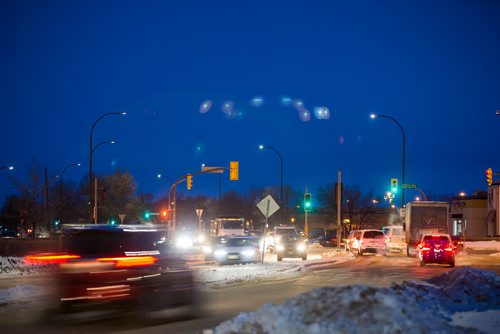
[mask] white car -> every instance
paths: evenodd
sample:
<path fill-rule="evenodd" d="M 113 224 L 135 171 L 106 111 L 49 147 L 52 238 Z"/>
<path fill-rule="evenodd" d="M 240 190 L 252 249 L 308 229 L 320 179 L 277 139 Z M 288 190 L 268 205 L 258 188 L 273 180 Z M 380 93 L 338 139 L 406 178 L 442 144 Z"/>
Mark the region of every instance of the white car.
<path fill-rule="evenodd" d="M 393 252 L 402 252 L 406 250 L 407 246 L 405 239 L 405 231 L 403 230 L 403 226 L 399 225 L 394 225 L 392 226 L 388 226 L 382 227 L 382 231 L 386 237 L 388 251 Z"/>
<path fill-rule="evenodd" d="M 354 235 L 353 240 L 351 247 L 350 246 L 351 251 L 357 251 L 358 255 L 362 255 L 366 253 L 379 253 L 383 255 L 387 255 L 387 249 L 386 240 L 385 236 L 382 231 L 373 229 L 365 229 L 356 231 Z"/>

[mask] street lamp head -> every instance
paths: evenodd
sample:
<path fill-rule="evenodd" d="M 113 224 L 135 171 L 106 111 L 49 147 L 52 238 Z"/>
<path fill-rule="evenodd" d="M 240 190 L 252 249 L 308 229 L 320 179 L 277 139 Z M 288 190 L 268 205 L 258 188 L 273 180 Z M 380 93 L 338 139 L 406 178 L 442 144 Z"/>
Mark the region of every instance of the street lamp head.
<path fill-rule="evenodd" d="M 373 113 L 371 113 L 370 116 L 371 119 L 373 119 L 377 118 L 377 115 Z"/>
<path fill-rule="evenodd" d="M 77 163 L 77 166 L 81 166 L 81 163 Z"/>
<path fill-rule="evenodd" d="M 121 115 L 127 115 L 127 112 L 121 112 Z"/>
<path fill-rule="evenodd" d="M 117 143 L 113 140 L 109 142 L 112 144 L 113 144 Z"/>
<path fill-rule="evenodd" d="M 14 168 L 14 166 L 10 166 L 9 165 L 8 170 L 13 170 Z"/>
<path fill-rule="evenodd" d="M 260 145 L 257 147 L 261 150 L 264 149 L 264 145 Z"/>

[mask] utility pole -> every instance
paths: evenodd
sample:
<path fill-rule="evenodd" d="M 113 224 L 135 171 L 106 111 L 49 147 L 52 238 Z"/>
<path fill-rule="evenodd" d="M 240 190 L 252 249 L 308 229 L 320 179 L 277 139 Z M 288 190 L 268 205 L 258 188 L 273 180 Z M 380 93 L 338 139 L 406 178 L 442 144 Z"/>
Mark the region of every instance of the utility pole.
<path fill-rule="evenodd" d="M 340 251 L 341 229 L 341 198 L 342 190 L 341 192 L 342 187 L 341 178 L 341 171 L 339 168 L 338 172 L 338 176 L 337 197 L 337 251 Z"/>

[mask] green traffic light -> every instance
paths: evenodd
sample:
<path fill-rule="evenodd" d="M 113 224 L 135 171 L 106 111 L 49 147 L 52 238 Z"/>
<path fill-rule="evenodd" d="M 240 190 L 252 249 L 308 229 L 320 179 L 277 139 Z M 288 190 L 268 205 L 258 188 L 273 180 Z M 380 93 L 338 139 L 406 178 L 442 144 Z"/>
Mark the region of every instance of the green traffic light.
<path fill-rule="evenodd" d="M 111 219 L 110 222 L 111 225 L 115 225 L 116 223 L 117 222 L 113 219 Z"/>
<path fill-rule="evenodd" d="M 144 219 L 149 219 L 150 217 L 150 212 L 145 212 L 144 217 L 146 218 Z"/>
<path fill-rule="evenodd" d="M 397 187 L 393 187 L 391 190 L 392 193 L 397 193 L 397 189 L 398 191 Z"/>

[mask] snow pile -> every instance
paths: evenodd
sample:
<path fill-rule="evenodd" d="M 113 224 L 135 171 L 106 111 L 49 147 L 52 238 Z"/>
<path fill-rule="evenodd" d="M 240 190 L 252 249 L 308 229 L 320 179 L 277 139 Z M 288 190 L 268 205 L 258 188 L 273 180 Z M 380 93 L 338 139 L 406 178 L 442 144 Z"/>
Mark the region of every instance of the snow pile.
<path fill-rule="evenodd" d="M 14 310 L 21 309 L 33 303 L 33 300 L 40 299 L 47 297 L 49 292 L 47 287 L 41 287 L 37 285 L 27 284 L 17 285 L 16 287 L 5 289 L 0 290 L 0 314 L 4 313 L 6 314 Z"/>
<path fill-rule="evenodd" d="M 5 277 L 6 276 L 15 276 L 34 275 L 46 273 L 53 271 L 56 267 L 54 265 L 26 264 L 23 257 L 0 257 L 0 275 Z"/>
<path fill-rule="evenodd" d="M 302 294 L 280 305 L 266 304 L 253 313 L 242 313 L 233 319 L 222 323 L 214 329 L 216 334 L 250 333 L 254 334 L 267 333 L 309 333 L 313 334 L 336 333 L 473 333 L 478 331 L 466 327 L 472 325 L 462 322 L 461 325 L 465 327 L 455 326 L 450 317 L 458 310 L 500 310 L 500 282 L 495 273 L 471 268 L 461 268 L 423 282 L 406 282 L 401 285 L 394 285 L 390 288 L 379 288 L 361 285 L 319 288 Z M 500 314 L 496 312 L 496 318 Z"/>

